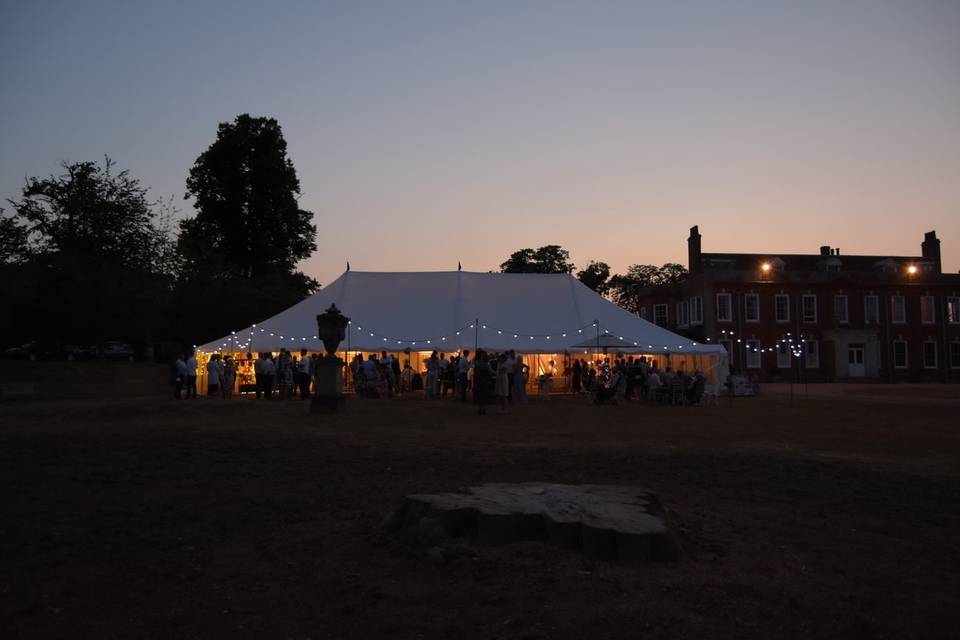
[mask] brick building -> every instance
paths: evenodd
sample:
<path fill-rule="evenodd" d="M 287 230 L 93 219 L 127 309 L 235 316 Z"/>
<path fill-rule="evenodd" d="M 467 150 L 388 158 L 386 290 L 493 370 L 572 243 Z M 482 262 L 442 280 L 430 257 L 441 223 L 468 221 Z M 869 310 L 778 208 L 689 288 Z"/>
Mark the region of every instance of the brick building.
<path fill-rule="evenodd" d="M 941 265 L 940 242 L 934 230 L 925 234 L 918 256 L 882 256 L 842 255 L 839 249 L 823 246 L 817 254 L 784 254 L 702 253 L 699 227 L 693 226 L 688 239 L 689 277 L 682 283 L 648 288 L 641 294 L 641 316 L 696 340 L 721 343 L 729 350 L 732 368 L 766 380 L 805 379 L 811 381 L 851 380 L 960 382 L 960 274 L 943 274 Z"/>

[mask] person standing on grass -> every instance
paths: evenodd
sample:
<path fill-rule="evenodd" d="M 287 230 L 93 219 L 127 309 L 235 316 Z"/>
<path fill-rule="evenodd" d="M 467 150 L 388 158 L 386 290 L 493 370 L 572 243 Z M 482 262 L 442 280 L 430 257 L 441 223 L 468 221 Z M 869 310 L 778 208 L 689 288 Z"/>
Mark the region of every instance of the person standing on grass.
<path fill-rule="evenodd" d="M 255 396 L 258 401 L 261 397 L 264 389 L 264 381 L 265 358 L 263 352 L 259 352 L 254 363 L 255 389 Z"/>
<path fill-rule="evenodd" d="M 310 379 L 311 369 L 311 361 L 308 356 L 307 349 L 303 347 L 297 367 L 297 383 L 300 393 L 301 400 L 306 400 L 309 396 Z"/>
<path fill-rule="evenodd" d="M 174 365 L 174 372 L 175 392 L 174 397 L 179 400 L 181 399 L 181 395 L 186 382 L 187 372 L 187 366 L 183 354 L 179 354 Z"/>
<path fill-rule="evenodd" d="M 186 361 L 186 391 L 185 395 L 187 399 L 191 398 L 196 399 L 197 395 L 196 379 L 197 377 L 197 369 L 198 365 L 195 352 L 191 352 Z"/>
<path fill-rule="evenodd" d="M 491 402 L 494 383 L 494 372 L 489 363 L 486 353 L 482 350 L 478 350 L 475 357 L 472 369 L 473 375 L 473 398 L 478 407 L 478 415 L 486 415 L 486 405 Z"/>
<path fill-rule="evenodd" d="M 514 373 L 514 378 L 512 383 L 513 391 L 513 402 L 519 404 L 526 403 L 527 399 L 526 392 L 526 382 L 529 366 L 524 363 L 522 356 L 517 355 L 515 360 Z"/>
<path fill-rule="evenodd" d="M 222 397 L 225 399 L 231 399 L 233 394 L 234 387 L 236 376 L 236 367 L 232 356 L 228 355 L 223 362 L 222 381 Z"/>
<path fill-rule="evenodd" d="M 501 353 L 497 361 L 496 374 L 493 394 L 500 406 L 503 413 L 507 412 L 507 404 L 510 394 L 510 386 L 511 368 L 515 365 L 506 353 Z"/>
<path fill-rule="evenodd" d="M 206 366 L 208 377 L 208 384 L 207 395 L 212 398 L 219 394 L 220 384 L 220 371 L 218 365 L 220 354 L 213 354 L 208 362 Z"/>
<path fill-rule="evenodd" d="M 464 350 L 457 363 L 457 376 L 458 392 L 462 403 L 466 403 L 469 384 L 469 372 L 471 368 L 471 363 L 469 358 L 470 354 L 470 350 Z"/>
<path fill-rule="evenodd" d="M 275 372 L 276 374 L 276 365 L 272 358 L 272 354 L 267 353 L 264 359 L 263 372 L 263 388 L 265 400 L 272 400 Z"/>
<path fill-rule="evenodd" d="M 427 369 L 426 384 L 426 397 L 429 399 L 437 399 L 437 386 L 439 371 L 439 362 L 437 352 L 433 351 L 426 364 Z"/>

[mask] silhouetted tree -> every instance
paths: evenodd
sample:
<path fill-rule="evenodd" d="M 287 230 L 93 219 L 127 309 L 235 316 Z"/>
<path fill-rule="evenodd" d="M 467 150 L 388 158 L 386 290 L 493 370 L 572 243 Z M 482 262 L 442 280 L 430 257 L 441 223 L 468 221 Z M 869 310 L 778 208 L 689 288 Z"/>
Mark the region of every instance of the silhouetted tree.
<path fill-rule="evenodd" d="M 20 200 L 9 200 L 15 216 L 2 222 L 3 244 L 21 242 L 19 252 L 4 246 L 3 262 L 18 265 L 15 278 L 7 268 L 3 277 L 31 283 L 31 294 L 19 297 L 14 319 L 23 334 L 38 338 L 63 341 L 101 341 L 109 338 L 141 343 L 150 341 L 160 326 L 174 276 L 175 256 L 168 218 L 158 204 L 147 199 L 147 190 L 126 171 L 114 172 L 115 163 L 107 157 L 102 165 L 92 162 L 62 163 L 63 174 L 27 179 Z"/>
<path fill-rule="evenodd" d="M 546 245 L 535 250 L 527 248 L 514 252 L 500 267 L 502 273 L 569 273 L 573 271 L 574 265 L 570 260 L 569 252 L 558 245 Z"/>
<path fill-rule="evenodd" d="M 195 198 L 196 217 L 181 221 L 180 248 L 188 266 L 196 270 L 202 263 L 219 272 L 214 276 L 252 278 L 268 274 L 293 273 L 298 262 L 310 256 L 315 249 L 316 227 L 311 223 L 313 213 L 299 208 L 300 185 L 279 125 L 274 118 L 253 117 L 243 113 L 231 123 L 221 123 L 214 143 L 198 157 L 187 179 L 187 196 Z"/>
<path fill-rule="evenodd" d="M 577 277 L 582 283 L 601 295 L 606 295 L 609 290 L 610 266 L 604 262 L 591 261 L 587 267 L 577 273 Z"/>
<path fill-rule="evenodd" d="M 177 285 L 174 322 L 182 330 L 184 338 L 203 341 L 224 335 L 233 329 L 259 321 L 296 303 L 320 287 L 317 282 L 296 270 L 297 263 L 310 256 L 315 249 L 316 228 L 312 223 L 312 213 L 299 207 L 300 185 L 279 124 L 275 119 L 241 114 L 232 122 L 219 124 L 216 140 L 197 159 L 188 176 L 186 198 L 194 196 L 197 216 L 181 221 L 178 247 L 182 260 L 182 276 Z"/>
<path fill-rule="evenodd" d="M 625 274 L 613 276 L 610 280 L 610 294 L 614 302 L 631 312 L 637 314 L 640 310 L 642 292 L 648 287 L 683 281 L 687 275 L 687 269 L 678 263 L 667 263 L 659 267 L 652 265 L 642 265 L 638 264 L 630 266 Z"/>

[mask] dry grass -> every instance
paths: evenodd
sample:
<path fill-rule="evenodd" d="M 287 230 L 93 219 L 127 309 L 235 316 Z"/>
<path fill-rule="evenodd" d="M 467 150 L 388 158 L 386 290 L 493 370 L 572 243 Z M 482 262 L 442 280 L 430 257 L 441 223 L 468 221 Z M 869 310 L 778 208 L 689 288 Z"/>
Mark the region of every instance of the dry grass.
<path fill-rule="evenodd" d="M 4 637 L 458 637 L 463 638 L 954 637 L 958 621 L 960 548 L 960 435 L 956 395 L 900 392 L 881 396 L 835 386 L 790 405 L 782 389 L 768 389 L 762 397 L 702 409 L 625 405 L 597 408 L 577 398 L 558 398 L 479 418 L 468 405 L 408 398 L 385 402 L 355 400 L 335 419 L 308 416 L 305 402 L 177 402 L 158 396 L 106 400 L 84 398 L 0 406 L 0 488 L 4 517 L 0 529 L 0 630 Z M 535 543 L 475 549 L 477 555 L 437 565 L 381 533 L 381 520 L 407 493 L 453 489 L 480 482 L 525 480 L 643 484 L 659 492 L 686 551 L 680 563 L 626 567 L 597 562 Z"/>

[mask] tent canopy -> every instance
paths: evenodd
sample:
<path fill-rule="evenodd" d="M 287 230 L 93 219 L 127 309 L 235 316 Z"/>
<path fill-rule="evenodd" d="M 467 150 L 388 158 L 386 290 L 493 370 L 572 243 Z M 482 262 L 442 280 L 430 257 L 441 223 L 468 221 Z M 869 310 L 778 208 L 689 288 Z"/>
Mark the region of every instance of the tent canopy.
<path fill-rule="evenodd" d="M 282 346 L 290 350 L 323 350 L 317 334 L 316 317 L 334 303 L 352 321 L 340 350 L 395 351 L 409 348 L 414 351 L 472 349 L 476 346 L 493 350 L 513 349 L 527 353 L 557 353 L 580 344 L 595 344 L 598 328 L 604 344 L 651 353 L 726 355 L 721 346 L 697 343 L 633 315 L 589 289 L 570 274 L 515 274 L 464 272 L 368 272 L 346 271 L 335 281 L 299 303 L 274 316 L 198 347 L 202 351 L 278 351 Z"/>

